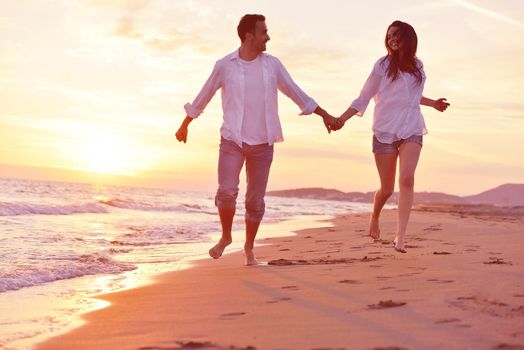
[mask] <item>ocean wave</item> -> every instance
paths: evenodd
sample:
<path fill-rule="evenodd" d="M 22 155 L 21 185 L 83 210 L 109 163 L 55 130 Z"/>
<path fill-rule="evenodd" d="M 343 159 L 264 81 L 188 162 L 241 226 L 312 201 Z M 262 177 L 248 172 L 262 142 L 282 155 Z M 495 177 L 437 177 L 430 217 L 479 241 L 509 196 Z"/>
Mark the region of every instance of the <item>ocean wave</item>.
<path fill-rule="evenodd" d="M 96 202 L 76 204 L 67 204 L 63 205 L 47 204 L 0 202 L 0 216 L 37 215 L 66 215 L 86 213 L 109 213 L 109 207 L 132 210 L 145 211 L 172 212 L 185 212 L 190 213 L 215 214 L 215 212 L 208 210 L 200 205 L 182 204 L 171 206 L 156 206 L 142 202 L 136 202 L 132 200 L 114 199 L 97 199 Z"/>
<path fill-rule="evenodd" d="M 129 232 L 120 236 L 116 239 L 111 241 L 110 243 L 115 246 L 124 246 L 141 247 L 166 244 L 178 244 L 201 241 L 202 239 L 202 234 L 212 231 L 215 227 L 214 225 L 202 226 L 196 231 L 190 227 L 181 227 L 168 225 L 168 226 L 159 227 L 139 226 L 128 226 L 127 229 Z"/>
<path fill-rule="evenodd" d="M 0 270 L 0 292 L 12 291 L 55 281 L 74 278 L 88 275 L 107 274 L 116 274 L 132 270 L 136 268 L 133 264 L 125 263 L 114 260 L 108 253 L 100 252 L 92 254 L 87 254 L 79 256 L 73 259 L 63 260 L 51 262 L 47 261 L 45 265 L 36 266 L 30 265 L 21 265 L 14 267 L 12 271 L 6 270 Z"/>
<path fill-rule="evenodd" d="M 84 213 L 108 213 L 107 209 L 96 203 L 72 204 L 65 205 L 39 204 L 16 203 L 0 202 L 0 216 L 34 215 L 66 215 Z"/>
<path fill-rule="evenodd" d="M 158 205 L 145 202 L 128 199 L 112 198 L 107 198 L 97 198 L 98 203 L 112 207 L 124 209 L 138 210 L 142 211 L 179 212 L 189 212 L 210 213 L 215 214 L 214 212 L 210 212 L 209 210 L 202 206 L 197 204 L 188 204 L 184 203 L 175 205 Z"/>

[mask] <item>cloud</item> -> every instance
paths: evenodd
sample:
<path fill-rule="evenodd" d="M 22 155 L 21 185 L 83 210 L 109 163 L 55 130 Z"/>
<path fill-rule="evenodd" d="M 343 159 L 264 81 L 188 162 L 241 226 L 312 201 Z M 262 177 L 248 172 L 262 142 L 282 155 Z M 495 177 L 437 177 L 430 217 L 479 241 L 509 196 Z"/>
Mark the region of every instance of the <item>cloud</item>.
<path fill-rule="evenodd" d="M 114 33 L 116 36 L 140 41 L 146 46 L 162 53 L 166 53 L 184 48 L 191 48 L 199 52 L 207 53 L 214 52 L 214 47 L 211 42 L 207 42 L 193 33 L 187 32 L 183 32 L 174 28 L 169 28 L 163 31 L 149 30 L 130 17 L 126 17 L 118 20 Z"/>
<path fill-rule="evenodd" d="M 469 9 L 473 11 L 490 17 L 506 23 L 511 24 L 520 28 L 524 28 L 524 23 L 520 21 L 491 10 L 485 8 L 477 5 L 465 0 L 453 0 L 456 4 Z"/>
<path fill-rule="evenodd" d="M 110 1 L 104 0 L 89 0 L 89 4 L 95 6 L 93 7 L 101 8 L 118 11 L 134 12 L 138 11 L 144 8 L 153 2 L 150 0 L 114 0 Z"/>

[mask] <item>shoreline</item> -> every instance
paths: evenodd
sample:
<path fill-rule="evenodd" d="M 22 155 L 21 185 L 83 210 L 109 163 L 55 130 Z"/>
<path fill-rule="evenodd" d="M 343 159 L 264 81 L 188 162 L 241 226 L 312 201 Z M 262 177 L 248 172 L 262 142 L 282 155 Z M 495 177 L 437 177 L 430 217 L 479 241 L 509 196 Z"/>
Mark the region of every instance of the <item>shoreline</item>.
<path fill-rule="evenodd" d="M 272 261 L 274 265 L 251 267 L 242 266 L 243 259 L 241 251 L 225 255 L 218 260 L 209 259 L 197 261 L 192 268 L 163 274 L 152 284 L 137 288 L 98 296 L 112 305 L 84 315 L 87 324 L 37 345 L 35 349 L 188 349 L 193 346 L 205 349 L 288 349 L 337 348 L 366 349 L 393 346 L 408 349 L 460 349 L 464 348 L 493 349 L 502 344 L 524 345 L 524 332 L 519 326 L 524 318 L 524 274 L 520 249 L 524 241 L 520 228 L 524 222 L 522 216 L 506 216 L 496 213 L 481 216 L 448 207 L 447 211 L 414 209 L 408 231 L 407 242 L 408 254 L 396 254 L 391 246 L 396 218 L 396 210 L 385 210 L 382 219 L 382 240 L 372 243 L 367 236 L 367 214 L 351 214 L 338 217 L 321 227 L 301 230 L 291 237 L 263 238 L 257 241 L 257 258 L 261 261 Z"/>
<path fill-rule="evenodd" d="M 158 277 L 164 274 L 192 268 L 195 262 L 208 259 L 207 249 L 211 247 L 218 238 L 219 233 L 209 234 L 209 241 L 188 243 L 188 249 L 195 252 L 189 256 L 172 263 L 170 267 L 165 264 L 156 265 L 148 264 L 141 266 L 134 270 L 115 275 L 83 276 L 76 279 L 67 279 L 55 281 L 56 289 L 71 289 L 72 285 L 85 286 L 80 289 L 85 289 L 88 283 L 95 285 L 101 291 L 95 294 L 78 295 L 67 301 L 67 308 L 71 309 L 74 313 L 65 313 L 61 311 L 55 315 L 50 310 L 46 313 L 49 325 L 41 324 L 38 329 L 32 329 L 29 324 L 19 331 L 26 334 L 5 343 L 6 349 L 33 349 L 38 344 L 73 331 L 85 324 L 84 315 L 109 307 L 110 303 L 98 297 L 108 294 L 113 294 L 155 284 Z M 287 236 L 296 235 L 290 229 L 297 226 L 306 227 L 315 227 L 324 225 L 324 221 L 333 216 L 321 215 L 299 215 L 282 221 L 265 223 L 265 234 L 270 237 Z M 233 232 L 234 236 L 239 238 L 223 253 L 227 255 L 241 251 L 243 244 L 243 232 L 239 230 Z M 33 298 L 34 290 L 43 289 L 36 294 L 49 293 L 44 291 L 49 285 L 39 285 L 24 291 L 28 298 Z M 37 309 L 52 308 L 52 302 L 42 300 Z M 43 313 L 39 311 L 39 316 L 35 318 L 43 320 Z M 57 303 L 63 303 L 62 298 L 55 297 Z M 24 303 L 24 307 L 31 308 L 30 304 Z M 259 244 L 263 245 L 264 237 Z"/>

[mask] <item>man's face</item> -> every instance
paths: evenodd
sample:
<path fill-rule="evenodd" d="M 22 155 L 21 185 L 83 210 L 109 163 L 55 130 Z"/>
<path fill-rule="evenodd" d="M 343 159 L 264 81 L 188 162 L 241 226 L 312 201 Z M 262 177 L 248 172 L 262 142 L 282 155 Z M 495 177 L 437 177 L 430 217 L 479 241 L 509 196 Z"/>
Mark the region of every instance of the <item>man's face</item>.
<path fill-rule="evenodd" d="M 252 47 L 256 50 L 261 52 L 266 50 L 266 44 L 270 39 L 265 21 L 257 21 L 256 24 L 255 28 L 255 32 L 252 41 Z"/>

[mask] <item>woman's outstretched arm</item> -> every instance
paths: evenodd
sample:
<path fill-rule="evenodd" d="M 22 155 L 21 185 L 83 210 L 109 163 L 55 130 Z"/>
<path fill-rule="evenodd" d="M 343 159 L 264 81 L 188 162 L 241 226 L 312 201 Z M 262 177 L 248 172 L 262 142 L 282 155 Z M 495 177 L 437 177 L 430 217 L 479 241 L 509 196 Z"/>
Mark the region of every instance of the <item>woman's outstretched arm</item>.
<path fill-rule="evenodd" d="M 420 104 L 423 105 L 432 107 L 441 112 L 445 111 L 450 105 L 446 100 L 446 98 L 440 98 L 436 100 L 433 100 L 423 96 L 420 101 Z"/>

